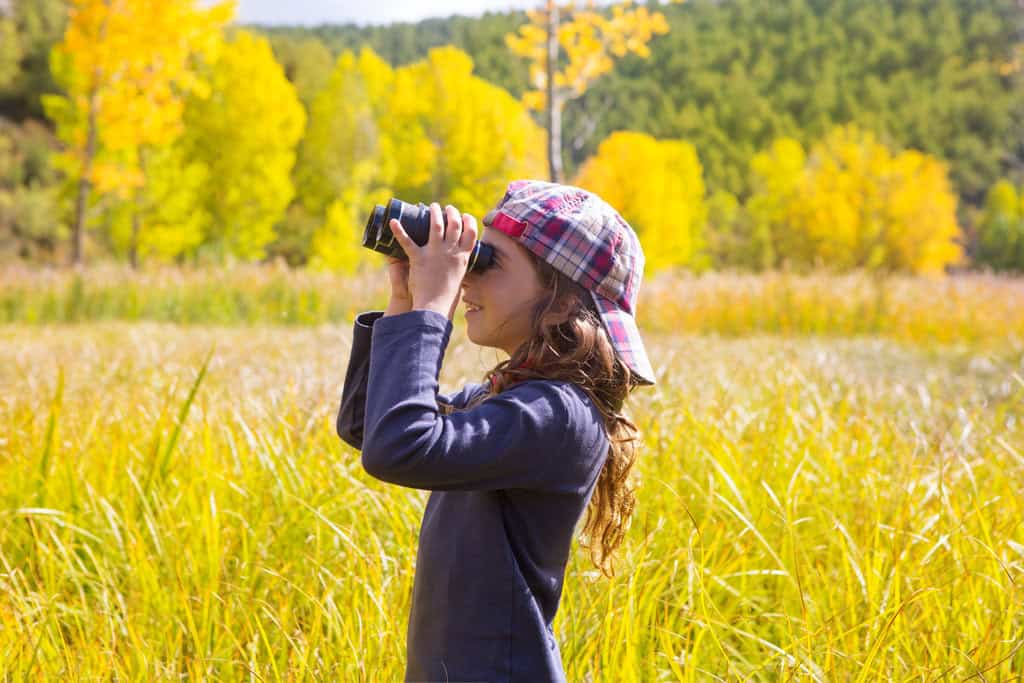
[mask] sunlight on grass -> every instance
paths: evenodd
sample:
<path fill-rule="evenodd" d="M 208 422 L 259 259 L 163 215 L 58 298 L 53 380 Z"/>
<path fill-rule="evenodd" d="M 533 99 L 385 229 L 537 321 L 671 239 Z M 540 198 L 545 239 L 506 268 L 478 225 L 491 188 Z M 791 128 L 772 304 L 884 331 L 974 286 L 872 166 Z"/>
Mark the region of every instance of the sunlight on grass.
<path fill-rule="evenodd" d="M 908 276 L 875 277 L 861 272 L 845 275 L 732 274 L 712 273 L 693 277 L 664 270 L 644 280 L 637 317 L 643 332 L 687 332 L 742 336 L 758 332 L 783 335 L 878 336 L 918 344 L 966 344 L 991 350 L 1024 348 L 1024 279 L 975 274 L 936 279 Z M 385 308 L 389 289 L 384 269 L 371 266 L 353 276 L 252 265 L 213 270 L 153 268 L 136 273 L 126 266 L 93 266 L 80 272 L 11 266 L 0 271 L 0 323 L 42 323 L 114 320 L 148 320 L 192 324 L 242 325 L 247 324 L 313 325 L 351 322 L 359 311 Z"/>
<path fill-rule="evenodd" d="M 857 680 L 1007 679 L 1024 668 L 1024 528 L 1024 436 L 1021 425 L 1024 367 L 1020 356 L 959 348 L 925 350 L 878 339 L 724 338 L 650 333 L 647 341 L 661 384 L 636 393 L 631 414 L 645 432 L 637 510 L 616 578 L 603 581 L 578 548 L 571 560 L 556 628 L 570 681 Z M 426 493 L 382 484 L 362 472 L 357 455 L 332 432 L 350 343 L 350 325 L 297 328 L 182 327 L 153 323 L 105 323 L 70 326 L 0 326 L 0 475 L 0 668 L 5 678 L 68 679 L 122 678 L 400 680 L 418 527 Z M 477 378 L 498 356 L 468 343 L 458 324 L 440 380 L 446 389 Z"/>

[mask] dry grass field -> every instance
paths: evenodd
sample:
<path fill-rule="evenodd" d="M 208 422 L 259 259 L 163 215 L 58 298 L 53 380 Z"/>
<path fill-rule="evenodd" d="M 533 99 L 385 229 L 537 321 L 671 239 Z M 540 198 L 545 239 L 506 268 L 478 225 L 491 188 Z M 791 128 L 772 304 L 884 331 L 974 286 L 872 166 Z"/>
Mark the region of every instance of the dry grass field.
<path fill-rule="evenodd" d="M 654 278 L 641 297 L 641 321 L 660 385 L 636 392 L 629 411 L 643 431 L 637 511 L 615 579 L 601 579 L 580 549 L 572 557 L 556 628 L 571 681 L 1018 681 L 1024 668 L 1024 288 L 1019 281 L 979 276 L 937 281 L 894 279 L 879 294 L 868 277 L 715 276 L 688 279 Z M 69 275 L 6 271 L 0 282 L 0 575 L 0 678 L 7 680 L 400 680 L 417 532 L 426 493 L 386 485 L 365 475 L 357 453 L 337 439 L 333 426 L 349 351 L 352 313 L 384 304 L 376 280 L 244 271 L 231 275 L 102 275 L 76 295 Z M 500 356 L 469 343 L 458 318 L 440 380 L 444 391 L 477 380 Z"/>

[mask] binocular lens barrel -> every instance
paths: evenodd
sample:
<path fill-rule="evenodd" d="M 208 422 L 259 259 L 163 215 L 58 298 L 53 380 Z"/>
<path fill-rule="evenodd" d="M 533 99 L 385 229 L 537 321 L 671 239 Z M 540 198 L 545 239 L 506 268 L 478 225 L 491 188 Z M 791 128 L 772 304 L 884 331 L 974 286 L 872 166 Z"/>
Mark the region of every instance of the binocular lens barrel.
<path fill-rule="evenodd" d="M 421 203 L 413 205 L 392 197 L 386 206 L 375 205 L 367 221 L 362 241 L 363 247 L 394 257 L 407 260 L 407 256 L 390 229 L 390 218 L 398 219 L 406 232 L 415 243 L 420 246 L 426 245 L 429 239 L 430 217 L 429 207 Z M 471 253 L 468 272 L 481 272 L 493 264 L 493 248 L 477 240 Z M 447 215 L 442 212 L 443 225 L 447 228 Z"/>

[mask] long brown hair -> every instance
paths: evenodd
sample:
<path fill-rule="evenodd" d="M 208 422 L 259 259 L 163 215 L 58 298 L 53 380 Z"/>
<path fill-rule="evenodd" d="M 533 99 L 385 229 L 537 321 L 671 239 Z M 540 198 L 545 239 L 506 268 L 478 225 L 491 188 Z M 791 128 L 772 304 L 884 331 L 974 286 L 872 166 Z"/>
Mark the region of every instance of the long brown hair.
<path fill-rule="evenodd" d="M 486 373 L 484 385 L 489 388 L 469 402 L 468 409 L 516 383 L 529 379 L 563 380 L 573 382 L 586 392 L 603 416 L 606 433 L 610 442 L 608 454 L 587 509 L 580 545 L 589 551 L 592 562 L 607 577 L 614 576 L 613 555 L 624 539 L 635 505 L 634 487 L 629 477 L 637 456 L 636 447 L 640 432 L 636 425 L 622 413 L 625 400 L 637 383 L 629 368 L 618 359 L 603 327 L 593 299 L 587 290 L 531 253 L 531 258 L 543 289 L 549 293 L 534 305 L 532 312 L 532 336 L 517 349 L 510 359 L 501 362 Z"/>

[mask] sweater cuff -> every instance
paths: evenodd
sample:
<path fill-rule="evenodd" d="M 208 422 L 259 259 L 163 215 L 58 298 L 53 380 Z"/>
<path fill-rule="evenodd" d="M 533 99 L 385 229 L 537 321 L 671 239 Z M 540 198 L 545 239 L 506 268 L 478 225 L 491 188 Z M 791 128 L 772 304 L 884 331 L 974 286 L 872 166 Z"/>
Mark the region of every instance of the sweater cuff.
<path fill-rule="evenodd" d="M 360 314 L 356 317 L 353 326 L 353 348 L 369 347 L 372 337 L 373 328 L 376 321 L 384 315 L 384 311 L 369 311 Z M 362 347 L 357 345 L 362 344 Z"/>
<path fill-rule="evenodd" d="M 436 383 L 439 377 L 444 357 L 453 328 L 452 322 L 445 316 L 435 311 L 415 309 L 404 313 L 379 318 L 374 323 L 374 338 L 380 341 L 371 345 L 374 350 L 388 346 L 388 338 L 398 337 L 409 338 L 425 334 L 427 338 L 437 339 L 436 357 L 431 364 L 433 374 L 431 378 L 435 384 L 434 393 L 437 393 Z"/>
<path fill-rule="evenodd" d="M 426 327 L 430 329 L 435 329 L 443 333 L 445 342 L 447 341 L 453 328 L 452 323 L 447 317 L 435 311 L 422 309 L 415 309 L 407 312 L 395 315 L 381 317 L 373 322 L 374 336 L 397 333 L 401 334 L 420 327 Z"/>

